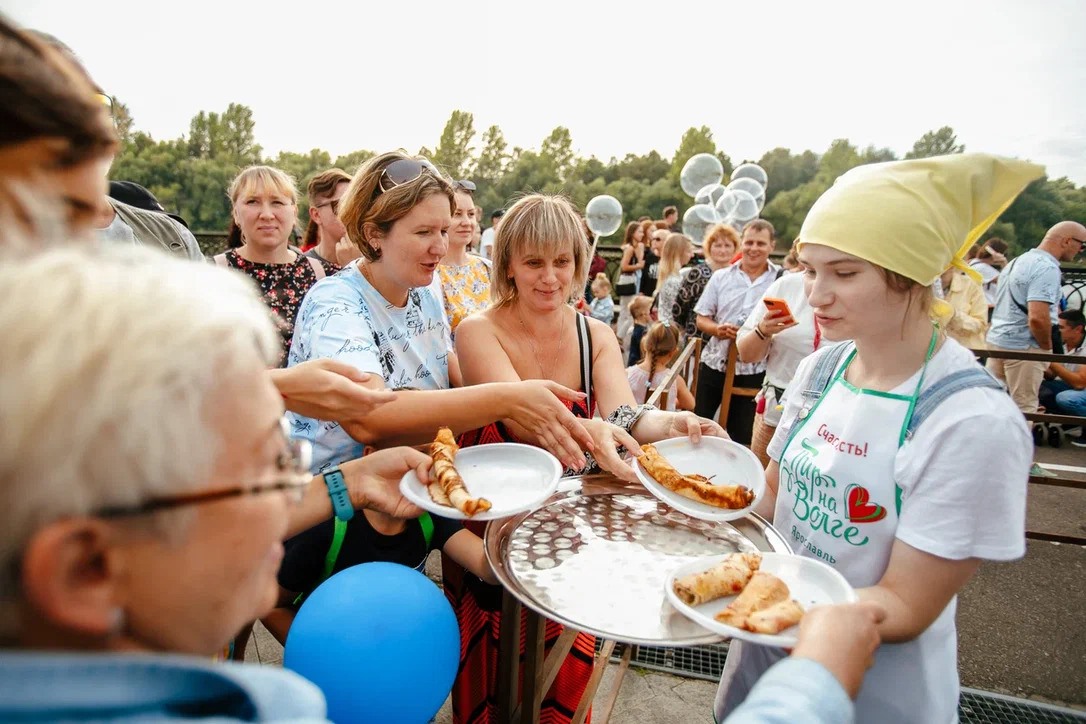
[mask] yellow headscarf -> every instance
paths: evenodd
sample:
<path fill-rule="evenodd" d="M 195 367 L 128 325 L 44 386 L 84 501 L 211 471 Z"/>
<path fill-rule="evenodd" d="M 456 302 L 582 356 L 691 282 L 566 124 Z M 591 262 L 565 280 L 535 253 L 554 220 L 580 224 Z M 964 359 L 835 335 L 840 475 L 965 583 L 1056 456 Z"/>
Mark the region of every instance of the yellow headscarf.
<path fill-rule="evenodd" d="M 961 269 L 979 282 L 979 275 L 964 261 L 965 253 L 1029 183 L 1045 175 L 1042 165 L 984 154 L 958 154 L 859 166 L 840 176 L 832 187 L 819 198 L 804 221 L 800 235 L 800 246 L 810 243 L 821 244 L 858 257 L 929 287 L 949 265 Z"/>

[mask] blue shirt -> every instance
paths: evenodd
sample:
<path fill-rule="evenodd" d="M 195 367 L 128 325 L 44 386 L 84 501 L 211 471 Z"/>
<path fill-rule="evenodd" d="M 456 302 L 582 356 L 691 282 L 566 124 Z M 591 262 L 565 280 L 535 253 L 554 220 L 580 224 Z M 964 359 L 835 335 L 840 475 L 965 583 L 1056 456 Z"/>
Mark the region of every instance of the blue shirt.
<path fill-rule="evenodd" d="M 41 722 L 159 722 L 191 721 L 194 716 L 210 724 L 244 721 L 301 724 L 327 724 L 325 698 L 317 687 L 302 677 L 282 668 L 224 662 L 179 655 L 27 652 L 0 652 L 0 721 Z"/>
<path fill-rule="evenodd" d="M 349 364 L 361 371 L 381 375 L 388 389 L 410 388 L 421 390 L 448 389 L 448 356 L 452 349 L 449 326 L 444 313 L 443 302 L 430 286 L 411 289 L 405 306 L 397 307 L 388 302 L 361 273 L 355 263 L 335 275 L 321 280 L 309 290 L 299 310 L 288 360 L 288 367 L 313 359 L 330 358 Z M 313 471 L 318 472 L 332 465 L 363 456 L 363 445 L 352 438 L 338 423 L 318 420 L 291 413 L 292 435 L 313 442 Z"/>
<path fill-rule="evenodd" d="M 1031 300 L 1050 304 L 1050 316 L 1052 325 L 1058 324 L 1059 304 L 1061 293 L 1061 273 L 1058 260 L 1051 254 L 1040 249 L 1032 249 L 1012 262 L 998 278 L 991 326 L 986 339 L 989 345 L 1006 349 L 1023 350 L 1039 347 L 1029 328 L 1027 309 Z"/>
<path fill-rule="evenodd" d="M 810 659 L 797 659 L 789 657 L 773 666 L 761 677 L 744 702 L 727 717 L 722 724 L 792 724 L 799 721 L 808 724 L 850 724 L 854 717 L 854 705 L 841 685 L 823 666 Z"/>

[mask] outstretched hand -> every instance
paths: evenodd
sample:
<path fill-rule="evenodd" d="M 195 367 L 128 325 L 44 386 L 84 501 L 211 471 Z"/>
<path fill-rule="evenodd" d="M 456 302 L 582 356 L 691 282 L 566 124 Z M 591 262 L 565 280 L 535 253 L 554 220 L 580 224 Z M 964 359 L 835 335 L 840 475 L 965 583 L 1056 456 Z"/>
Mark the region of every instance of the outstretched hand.
<path fill-rule="evenodd" d="M 358 420 L 380 406 L 396 399 L 396 395 L 393 391 L 372 389 L 363 385 L 371 379 L 371 375 L 360 371 L 351 365 L 331 359 L 314 359 L 289 368 L 270 371 L 273 381 L 283 397 L 286 409 L 309 418 L 343 423 Z"/>
<path fill-rule="evenodd" d="M 357 510 L 368 508 L 393 517 L 405 519 L 416 518 L 425 512 L 400 495 L 399 487 L 400 480 L 408 471 L 413 470 L 424 485 L 429 484 L 432 460 L 429 455 L 409 447 L 396 447 L 367 454 L 362 458 L 350 461 L 340 466 L 353 507 Z"/>

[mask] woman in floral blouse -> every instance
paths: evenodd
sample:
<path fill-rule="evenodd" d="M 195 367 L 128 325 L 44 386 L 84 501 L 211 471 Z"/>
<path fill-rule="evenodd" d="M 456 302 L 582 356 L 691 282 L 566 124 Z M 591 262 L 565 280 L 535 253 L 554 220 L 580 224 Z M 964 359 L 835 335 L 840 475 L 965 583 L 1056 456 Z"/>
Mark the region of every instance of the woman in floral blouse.
<path fill-rule="evenodd" d="M 474 183 L 461 181 L 456 184 L 455 209 L 448 232 L 448 252 L 437 269 L 443 293 L 445 313 L 454 336 L 456 327 L 466 317 L 475 312 L 486 308 L 490 302 L 490 272 L 488 264 L 481 258 L 467 252 L 473 237 L 476 224 L 473 194 Z"/>
<path fill-rule="evenodd" d="M 284 366 L 292 338 L 296 314 L 305 295 L 316 282 L 339 269 L 333 264 L 303 255 L 289 246 L 289 235 L 296 225 L 297 207 L 297 190 L 291 178 L 280 170 L 266 166 L 252 166 L 242 171 L 232 183 L 229 192 L 233 208 L 228 240 L 229 251 L 215 256 L 215 263 L 235 268 L 253 278 L 259 286 L 264 301 L 273 312 L 281 339 L 279 366 Z"/>

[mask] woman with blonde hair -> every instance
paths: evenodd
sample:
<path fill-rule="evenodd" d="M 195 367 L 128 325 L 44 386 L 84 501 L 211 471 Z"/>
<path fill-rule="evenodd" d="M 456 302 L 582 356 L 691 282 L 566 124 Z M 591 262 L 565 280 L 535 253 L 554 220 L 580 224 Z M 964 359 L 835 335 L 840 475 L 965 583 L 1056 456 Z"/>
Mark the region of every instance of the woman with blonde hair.
<path fill-rule="evenodd" d="M 294 417 L 294 432 L 314 443 L 314 469 L 322 469 L 362 455 L 366 445 L 419 444 L 430 441 L 438 427 L 450 427 L 455 435 L 505 418 L 527 431 L 524 435 L 570 465 L 584 466 L 582 446 L 591 449 L 592 439 L 561 400 L 580 400 L 584 396 L 556 383 L 536 380 L 464 388 L 440 297 L 433 286 L 436 271 L 447 250 L 455 193 L 453 185 L 428 161 L 394 151 L 371 158 L 358 170 L 338 209 L 348 237 L 363 257 L 314 286 L 301 305 L 289 360 L 291 367 L 319 357 L 337 360 L 371 376 L 362 384 L 372 389 L 398 390 L 394 399 L 354 423 L 330 424 L 299 415 Z"/>
<path fill-rule="evenodd" d="M 448 233 L 448 251 L 437 270 L 443 295 L 445 311 L 453 334 L 461 321 L 466 317 L 488 306 L 490 299 L 490 273 L 488 264 L 480 257 L 469 253 L 470 245 L 477 225 L 473 192 L 476 185 L 469 181 L 457 181 L 455 187 L 455 207 Z"/>
<path fill-rule="evenodd" d="M 593 438 L 593 464 L 627 481 L 637 480 L 631 466 L 621 458 L 620 447 L 636 452 L 640 444 L 677 436 L 725 435 L 719 425 L 686 412 L 668 412 L 637 406 L 626 380 L 619 342 L 606 324 L 576 312 L 569 303 L 580 297 L 587 278 L 589 249 L 580 217 L 566 198 L 535 194 L 520 199 L 505 215 L 495 240 L 491 307 L 462 321 L 455 344 L 467 385 L 544 379 L 585 393 L 585 399 L 570 402 L 570 409 Z M 458 722 L 485 706 L 492 713 L 500 611 L 498 592 L 458 573 L 452 564 L 445 573 L 446 590 L 461 620 L 462 640 L 469 642 L 453 692 L 454 716 Z M 591 674 L 594 636 L 580 634 L 550 693 L 544 694 L 542 720 L 567 723 Z M 520 425 L 499 422 L 464 436 L 461 445 L 525 440 L 527 432 Z M 551 621 L 546 628 L 547 646 L 553 645 L 563 628 Z"/>
<path fill-rule="evenodd" d="M 687 339 L 697 336 L 705 338 L 704 334 L 698 330 L 696 325 L 697 317 L 694 309 L 714 272 L 730 265 L 738 247 L 740 239 L 738 233 L 729 224 L 718 224 L 707 233 L 702 245 L 704 252 L 704 262 L 689 268 L 683 273 L 683 277 L 670 310 L 669 319 L 681 329 Z"/>
<path fill-rule="evenodd" d="M 338 206 L 351 180 L 351 176 L 339 168 L 332 168 L 317 174 L 309 181 L 307 188 L 309 221 L 305 230 L 302 247 L 303 252 L 306 256 L 339 267 L 336 251 L 338 242 L 345 236 L 345 229 L 338 217 Z"/>
<path fill-rule="evenodd" d="M 232 181 L 228 194 L 233 208 L 228 233 L 228 251 L 214 256 L 217 265 L 236 269 L 249 276 L 256 282 L 267 305 L 275 315 L 281 339 L 281 349 L 278 366 L 284 366 L 292 340 L 296 315 L 302 300 L 311 287 L 326 276 L 338 270 L 333 264 L 306 256 L 289 245 L 289 239 L 297 224 L 297 190 L 290 176 L 278 169 L 268 166 L 252 166 L 245 169 Z"/>
<path fill-rule="evenodd" d="M 658 275 L 658 317 L 659 321 L 671 322 L 673 307 L 678 295 L 682 282 L 682 270 L 689 263 L 693 256 L 693 246 L 691 240 L 686 235 L 670 233 L 663 246 Z"/>

